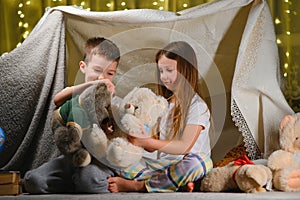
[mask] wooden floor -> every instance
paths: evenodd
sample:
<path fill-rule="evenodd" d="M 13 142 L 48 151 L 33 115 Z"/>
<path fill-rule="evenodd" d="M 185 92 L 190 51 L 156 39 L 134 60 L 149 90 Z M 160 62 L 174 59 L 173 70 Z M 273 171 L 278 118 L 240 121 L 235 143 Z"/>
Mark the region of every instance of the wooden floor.
<path fill-rule="evenodd" d="M 46 200 L 100 200 L 98 199 L 105 200 L 210 200 L 208 199 L 217 200 L 251 200 L 255 199 L 260 200 L 289 200 L 291 199 L 296 200 L 300 200 L 300 192 L 293 192 L 289 193 L 285 192 L 276 192 L 256 193 L 252 194 L 244 193 L 205 193 L 201 192 L 187 193 L 181 193 L 175 192 L 177 193 L 128 193 L 106 194 L 78 194 L 74 195 L 64 194 L 38 195 L 32 195 L 24 194 L 16 196 L 0 196 L 0 200 L 35 200 L 39 199 Z"/>

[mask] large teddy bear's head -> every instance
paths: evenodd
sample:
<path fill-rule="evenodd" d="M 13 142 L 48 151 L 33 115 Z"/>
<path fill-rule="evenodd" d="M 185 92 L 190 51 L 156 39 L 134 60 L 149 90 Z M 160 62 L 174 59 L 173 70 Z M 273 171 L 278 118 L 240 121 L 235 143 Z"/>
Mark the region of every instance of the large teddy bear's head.
<path fill-rule="evenodd" d="M 126 131 L 132 135 L 139 137 L 146 137 L 152 134 L 150 132 L 158 123 L 158 121 L 167 109 L 168 105 L 166 99 L 153 93 L 149 88 L 140 88 L 136 87 L 127 94 L 121 101 L 117 107 L 117 112 L 121 113 L 121 125 Z M 147 132 L 149 132 L 149 135 L 140 135 L 141 131 L 141 124 Z"/>

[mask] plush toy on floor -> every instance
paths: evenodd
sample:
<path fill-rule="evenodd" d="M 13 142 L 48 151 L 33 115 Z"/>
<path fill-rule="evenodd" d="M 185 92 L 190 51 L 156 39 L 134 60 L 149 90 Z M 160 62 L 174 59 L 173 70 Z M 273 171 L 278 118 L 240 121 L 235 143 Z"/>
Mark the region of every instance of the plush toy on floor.
<path fill-rule="evenodd" d="M 264 192 L 267 190 L 263 187 L 271 183 L 272 179 L 272 175 L 271 170 L 267 167 L 263 165 L 256 165 L 251 161 L 249 159 L 245 154 L 236 160 L 224 166 L 220 167 L 216 167 L 212 169 L 212 171 L 207 174 L 201 182 L 200 191 L 210 192 L 241 191 L 248 193 Z"/>
<path fill-rule="evenodd" d="M 283 118 L 281 122 L 279 134 L 279 140 L 281 149 L 274 152 L 269 156 L 268 160 L 268 164 L 269 168 L 273 170 L 273 184 L 275 189 L 283 191 L 300 191 L 300 113 L 297 113 L 293 115 L 288 115 Z"/>
<path fill-rule="evenodd" d="M 150 130 L 153 130 L 157 124 L 159 119 L 167 109 L 168 105 L 167 100 L 162 97 L 155 95 L 149 88 L 135 88 L 129 93 L 118 103 L 112 104 L 111 99 L 111 94 L 104 83 L 99 83 L 88 88 L 81 94 L 68 101 L 59 108 L 53 112 L 51 119 L 51 126 L 54 133 L 55 142 L 62 154 L 70 158 L 75 166 L 82 167 L 88 165 L 91 161 L 91 155 L 100 161 L 113 166 L 120 167 L 127 167 L 139 161 L 143 153 L 143 149 L 132 144 L 127 139 L 128 133 L 132 134 L 136 137 L 151 137 Z M 144 126 L 145 130 L 149 131 L 149 135 L 142 135 L 141 126 Z"/>

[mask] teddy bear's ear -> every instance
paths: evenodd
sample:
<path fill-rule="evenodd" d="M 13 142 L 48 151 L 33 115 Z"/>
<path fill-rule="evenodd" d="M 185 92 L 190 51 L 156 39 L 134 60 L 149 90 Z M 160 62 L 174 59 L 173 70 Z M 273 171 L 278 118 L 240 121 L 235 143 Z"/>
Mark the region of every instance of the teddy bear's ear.
<path fill-rule="evenodd" d="M 286 115 L 281 121 L 280 126 L 280 130 L 283 130 L 285 128 L 288 123 L 295 123 L 296 120 L 295 117 L 294 117 L 291 115 Z"/>
<path fill-rule="evenodd" d="M 286 150 L 284 151 L 292 152 L 296 151 L 299 145 L 297 145 L 298 143 L 296 142 L 299 134 L 300 124 L 300 119 L 299 115 L 288 115 L 284 117 L 281 123 L 282 128 L 280 129 L 279 136 L 280 136 L 279 139 L 281 149 Z"/>

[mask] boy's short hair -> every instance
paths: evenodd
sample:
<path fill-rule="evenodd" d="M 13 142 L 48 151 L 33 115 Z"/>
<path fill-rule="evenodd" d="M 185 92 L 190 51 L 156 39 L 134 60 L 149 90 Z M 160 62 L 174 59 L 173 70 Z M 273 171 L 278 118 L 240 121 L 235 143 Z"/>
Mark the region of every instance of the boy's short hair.
<path fill-rule="evenodd" d="M 92 37 L 94 38 L 90 38 L 86 41 L 84 49 L 84 54 L 83 61 L 87 62 L 86 63 L 90 60 L 92 55 L 100 55 L 104 56 L 109 60 L 119 62 L 120 56 L 120 51 L 118 47 L 110 40 L 102 37 Z"/>

